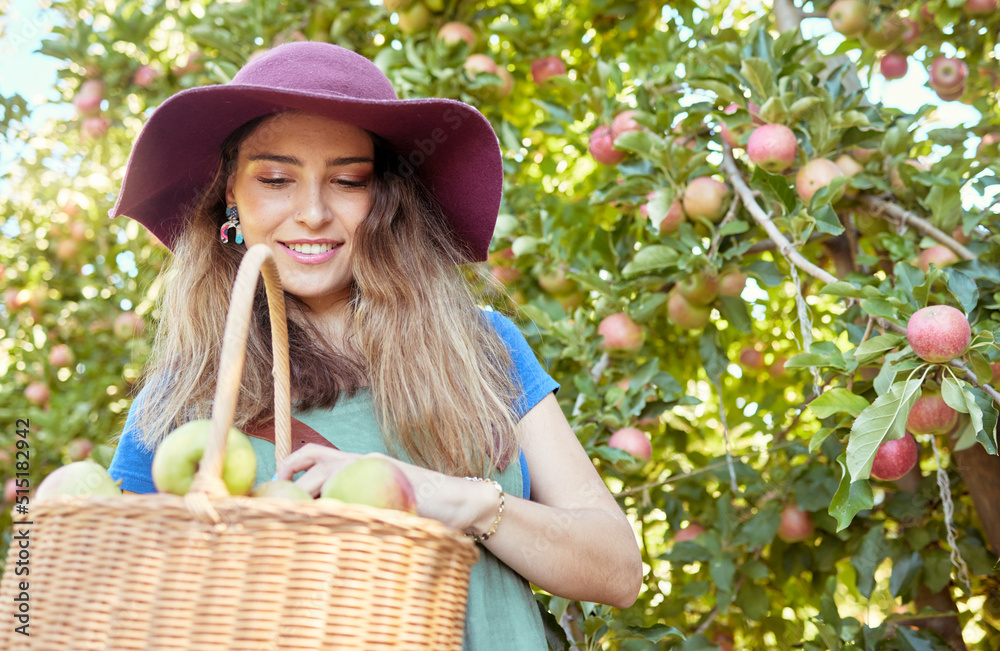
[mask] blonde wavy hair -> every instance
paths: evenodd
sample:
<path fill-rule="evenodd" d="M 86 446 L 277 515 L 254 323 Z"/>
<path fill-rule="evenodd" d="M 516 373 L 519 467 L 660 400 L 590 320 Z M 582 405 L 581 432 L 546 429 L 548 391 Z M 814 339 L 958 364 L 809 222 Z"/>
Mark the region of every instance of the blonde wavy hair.
<path fill-rule="evenodd" d="M 506 347 L 475 302 L 461 250 L 439 205 L 411 171 L 397 168 L 399 157 L 378 136 L 372 136 L 376 147 L 371 210 L 356 230 L 352 265 L 353 281 L 347 337 L 338 349 L 309 322 L 307 305 L 286 291 L 294 410 L 334 407 L 339 397 L 368 386 L 387 448 L 395 454 L 403 452 L 418 465 L 454 475 L 479 475 L 505 465 L 518 455 L 514 406 L 519 392 Z M 240 145 L 267 117 L 244 124 L 226 140 L 215 179 L 187 216 L 184 229 L 175 241 L 172 261 L 164 268 L 166 289 L 160 301 L 160 322 L 149 361 L 138 383 L 147 391 L 137 419 L 143 445 L 152 450 L 174 427 L 193 419 L 210 417 L 230 292 L 246 246 L 221 243 L 217 235 L 224 218 L 226 180 L 235 170 Z M 273 419 L 272 353 L 268 312 L 261 280 L 255 299 L 234 426 L 245 431 Z M 483 272 L 478 266 L 470 266 L 476 275 Z"/>

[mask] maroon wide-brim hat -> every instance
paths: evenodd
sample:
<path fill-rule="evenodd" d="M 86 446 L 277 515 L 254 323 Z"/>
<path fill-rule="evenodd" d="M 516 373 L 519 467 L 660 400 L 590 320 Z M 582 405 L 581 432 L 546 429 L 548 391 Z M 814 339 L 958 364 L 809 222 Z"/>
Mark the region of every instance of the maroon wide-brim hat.
<path fill-rule="evenodd" d="M 175 94 L 155 109 L 137 138 L 129 159 L 118 200 L 109 215 L 135 218 L 171 249 L 186 212 L 213 181 L 219 162 L 222 143 L 235 129 L 255 118 L 287 110 L 302 110 L 361 127 L 385 139 L 394 150 L 401 173 L 411 168 L 438 200 L 461 243 L 467 245 L 469 261 L 485 261 L 498 213 L 502 192 L 502 159 L 497 136 L 487 119 L 473 107 L 453 99 L 399 99 L 386 76 L 369 59 L 339 46 L 317 42 L 292 42 L 271 49 L 243 67 L 229 83 L 188 89 Z"/>

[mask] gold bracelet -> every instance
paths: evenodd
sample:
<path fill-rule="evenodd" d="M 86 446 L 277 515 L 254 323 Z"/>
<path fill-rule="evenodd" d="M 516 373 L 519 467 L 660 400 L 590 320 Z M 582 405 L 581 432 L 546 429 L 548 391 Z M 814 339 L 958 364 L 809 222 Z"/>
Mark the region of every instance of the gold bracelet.
<path fill-rule="evenodd" d="M 466 480 L 477 482 L 491 482 L 498 492 L 499 500 L 499 507 L 497 515 L 488 532 L 480 536 L 473 534 L 465 534 L 470 537 L 477 543 L 482 543 L 489 539 L 496 531 L 501 519 L 504 508 L 505 494 L 503 489 L 499 482 L 488 478 L 472 477 L 465 477 Z"/>

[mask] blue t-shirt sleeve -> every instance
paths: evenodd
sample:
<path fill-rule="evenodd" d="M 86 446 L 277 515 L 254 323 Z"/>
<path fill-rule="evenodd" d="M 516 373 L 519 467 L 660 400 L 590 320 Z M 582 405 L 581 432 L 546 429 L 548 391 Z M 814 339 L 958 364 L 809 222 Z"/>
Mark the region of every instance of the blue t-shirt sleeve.
<path fill-rule="evenodd" d="M 146 396 L 146 388 L 144 388 L 132 403 L 119 441 L 109 468 L 109 473 L 114 480 L 122 480 L 122 489 L 137 493 L 152 493 L 156 491 L 151 475 L 151 469 L 154 453 L 143 445 L 138 424 L 138 415 L 143 406 Z"/>
<path fill-rule="evenodd" d="M 548 394 L 558 390 L 560 385 L 543 370 L 533 351 L 518 328 L 502 314 L 492 311 L 484 311 L 499 336 L 505 343 L 511 357 L 515 376 L 520 384 L 522 391 L 519 399 L 515 406 L 518 419 L 522 418 Z"/>

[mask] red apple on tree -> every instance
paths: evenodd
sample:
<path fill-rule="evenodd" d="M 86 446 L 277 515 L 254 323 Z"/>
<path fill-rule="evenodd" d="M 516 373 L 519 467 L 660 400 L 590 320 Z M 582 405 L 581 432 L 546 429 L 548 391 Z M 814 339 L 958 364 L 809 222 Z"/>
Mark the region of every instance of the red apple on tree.
<path fill-rule="evenodd" d="M 454 45 L 462 41 L 466 42 L 470 49 L 475 47 L 476 39 L 475 32 L 467 24 L 453 21 L 443 24 L 438 32 L 438 39 L 449 45 Z"/>
<path fill-rule="evenodd" d="M 113 331 L 118 338 L 124 341 L 130 340 L 134 337 L 141 335 L 145 327 L 145 322 L 141 317 L 133 312 L 129 311 L 121 314 L 115 319 L 113 326 Z"/>
<path fill-rule="evenodd" d="M 531 64 L 531 73 L 533 81 L 537 84 L 541 84 L 553 76 L 564 75 L 568 72 L 565 64 L 561 58 L 557 56 L 548 56 L 536 59 Z"/>
<path fill-rule="evenodd" d="M 731 196 L 731 191 L 728 185 L 711 177 L 704 176 L 696 178 L 688 183 L 684 190 L 682 202 L 684 212 L 690 219 L 706 219 L 711 222 L 718 222 L 724 217 L 728 209 Z"/>
<path fill-rule="evenodd" d="M 479 73 L 497 74 L 497 65 L 492 58 L 484 54 L 470 54 L 462 66 L 470 78 L 474 78 Z"/>
<path fill-rule="evenodd" d="M 957 358 L 964 354 L 971 340 L 971 327 L 965 315 L 954 307 L 943 305 L 934 305 L 919 309 L 909 319 L 906 328 L 907 341 L 916 355 L 926 361 L 934 363 L 944 363 Z"/>
<path fill-rule="evenodd" d="M 81 124 L 81 134 L 84 140 L 95 140 L 100 138 L 106 134 L 110 126 L 110 120 L 104 116 L 91 116 L 85 118 Z"/>
<path fill-rule="evenodd" d="M 939 92 L 951 93 L 964 88 L 968 73 L 968 67 L 965 61 L 961 59 L 950 57 L 939 56 L 933 60 L 930 69 L 930 87 Z"/>
<path fill-rule="evenodd" d="M 74 360 L 74 356 L 72 351 L 67 344 L 58 344 L 51 349 L 48 358 L 49 364 L 57 368 L 68 367 L 72 365 Z"/>
<path fill-rule="evenodd" d="M 66 456 L 72 461 L 80 461 L 85 459 L 89 456 L 93 449 L 93 443 L 86 439 L 80 438 L 76 438 L 67 443 L 65 451 Z"/>
<path fill-rule="evenodd" d="M 904 30 L 902 36 L 903 44 L 910 45 L 917 41 L 920 36 L 920 24 L 911 18 L 903 18 Z"/>
<path fill-rule="evenodd" d="M 720 296 L 733 297 L 740 297 L 745 288 L 746 284 L 747 276 L 736 268 L 724 269 L 721 274 L 718 285 L 718 292 Z"/>
<path fill-rule="evenodd" d="M 796 176 L 796 190 L 802 201 L 808 203 L 820 189 L 828 186 L 834 179 L 845 175 L 837 164 L 827 159 L 815 159 L 810 161 L 800 169 Z"/>
<path fill-rule="evenodd" d="M 777 534 L 780 539 L 788 543 L 799 542 L 807 540 L 812 536 L 814 529 L 812 519 L 809 513 L 801 509 L 795 503 L 790 503 L 786 505 L 781 514 L 781 520 Z"/>
<path fill-rule="evenodd" d="M 794 163 L 798 149 L 797 141 L 794 132 L 785 125 L 777 124 L 768 124 L 757 127 L 751 134 L 747 146 L 747 155 L 754 164 L 771 173 L 777 173 L 786 170 Z"/>
<path fill-rule="evenodd" d="M 36 381 L 27 385 L 24 391 L 25 397 L 31 402 L 37 405 L 43 406 L 48 403 L 50 396 L 50 392 L 48 387 L 44 382 Z"/>
<path fill-rule="evenodd" d="M 614 432 L 608 442 L 608 446 L 626 451 L 634 457 L 645 460 L 651 459 L 652 448 L 651 443 L 644 432 L 634 427 L 625 427 Z"/>
<path fill-rule="evenodd" d="M 669 294 L 667 306 L 669 320 L 681 328 L 692 330 L 702 329 L 710 323 L 711 308 L 693 305 L 685 299 L 681 293 L 675 287 Z"/>
<path fill-rule="evenodd" d="M 718 296 L 718 279 L 715 274 L 704 270 L 698 270 L 677 282 L 677 289 L 690 304 L 698 306 L 705 306 L 711 304 Z"/>
<path fill-rule="evenodd" d="M 996 13 L 998 8 L 998 0 L 966 0 L 963 6 L 964 12 L 971 16 L 988 16 Z"/>
<path fill-rule="evenodd" d="M 72 103 L 81 116 L 90 116 L 98 114 L 105 96 L 106 86 L 103 81 L 96 79 L 87 79 L 81 85 L 74 97 Z"/>
<path fill-rule="evenodd" d="M 742 124 L 732 129 L 727 126 L 725 122 L 720 122 L 720 133 L 723 141 L 731 147 L 735 148 L 739 146 L 739 140 L 746 132 L 750 127 L 750 124 Z M 753 124 L 764 124 L 759 115 L 760 108 L 754 102 L 749 102 L 747 108 Z M 733 115 L 742 108 L 738 103 L 732 102 L 722 112 L 728 115 Z M 692 140 L 686 146 L 693 148 L 694 144 Z"/>
<path fill-rule="evenodd" d="M 602 164 L 611 166 L 616 165 L 626 158 L 626 152 L 615 149 L 610 127 L 602 125 L 595 128 L 590 137 L 589 142 L 589 150 L 593 158 L 598 162 Z"/>
<path fill-rule="evenodd" d="M 907 57 L 905 53 L 894 51 L 884 54 L 880 60 L 879 67 L 881 73 L 885 79 L 890 80 L 901 78 L 905 76 L 908 68 Z"/>
<path fill-rule="evenodd" d="M 142 65 L 134 72 L 132 81 L 135 85 L 143 88 L 149 88 L 159 75 L 159 73 L 148 65 Z"/>
<path fill-rule="evenodd" d="M 682 542 L 693 541 L 700 535 L 707 531 L 699 524 L 695 522 L 690 522 L 689 524 L 681 528 L 674 536 L 674 542 Z"/>
<path fill-rule="evenodd" d="M 618 136 L 628 131 L 635 131 L 641 129 L 642 125 L 633 118 L 639 112 L 635 110 L 626 110 L 616 116 L 613 120 L 611 126 L 611 137 L 616 140 Z"/>
<path fill-rule="evenodd" d="M 917 434 L 944 434 L 950 431 L 958 421 L 958 412 L 948 405 L 939 393 L 923 393 L 912 406 L 907 419 L 906 429 L 910 432 Z"/>
<path fill-rule="evenodd" d="M 638 325 L 627 313 L 617 313 L 605 317 L 600 323 L 597 331 L 603 338 L 600 344 L 600 349 L 610 353 L 618 353 L 633 354 L 639 351 L 645 341 L 646 335 L 645 329 Z"/>
<path fill-rule="evenodd" d="M 739 358 L 740 366 L 748 370 L 757 371 L 761 371 L 765 369 L 766 365 L 763 352 L 754 347 L 746 347 L 741 350 Z"/>
<path fill-rule="evenodd" d="M 659 227 L 660 234 L 671 234 L 675 232 L 679 229 L 681 223 L 685 221 L 686 217 L 680 200 L 674 200 L 669 207 L 664 217 L 661 221 Z"/>
<path fill-rule="evenodd" d="M 936 244 L 921 251 L 913 265 L 926 272 L 929 271 L 931 262 L 938 268 L 944 268 L 959 261 L 958 256 L 949 248 L 941 244 Z"/>
<path fill-rule="evenodd" d="M 871 477 L 878 480 L 893 481 L 900 479 L 905 475 L 916 465 L 919 455 L 916 442 L 910 433 L 906 432 L 902 438 L 883 442 L 878 448 L 874 457 L 870 473 Z"/>
<path fill-rule="evenodd" d="M 837 0 L 828 9 L 827 16 L 831 22 L 833 29 L 848 38 L 860 36 L 868 26 L 868 11 L 865 3 L 860 0 Z"/>

